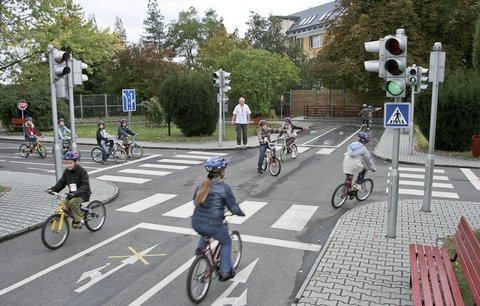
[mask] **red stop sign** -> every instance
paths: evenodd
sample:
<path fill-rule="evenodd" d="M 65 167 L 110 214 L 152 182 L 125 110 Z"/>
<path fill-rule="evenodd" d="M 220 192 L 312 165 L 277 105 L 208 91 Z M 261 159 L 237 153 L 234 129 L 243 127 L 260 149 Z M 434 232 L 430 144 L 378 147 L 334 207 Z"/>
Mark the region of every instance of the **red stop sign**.
<path fill-rule="evenodd" d="M 26 109 L 28 106 L 27 102 L 25 101 L 21 101 L 17 103 L 17 105 L 18 109 L 22 110 L 22 111 Z"/>

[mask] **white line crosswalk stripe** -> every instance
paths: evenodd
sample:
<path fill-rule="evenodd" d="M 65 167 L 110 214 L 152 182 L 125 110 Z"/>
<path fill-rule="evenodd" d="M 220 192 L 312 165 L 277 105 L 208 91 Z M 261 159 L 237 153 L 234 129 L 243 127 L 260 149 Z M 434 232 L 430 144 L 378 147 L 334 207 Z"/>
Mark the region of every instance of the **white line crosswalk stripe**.
<path fill-rule="evenodd" d="M 323 148 L 321 149 L 317 152 L 314 154 L 324 155 L 328 155 L 335 151 L 335 149 L 333 148 Z"/>
<path fill-rule="evenodd" d="M 173 172 L 163 171 L 146 170 L 140 169 L 124 169 L 117 172 L 124 173 L 139 174 L 157 176 L 164 176 L 172 173 Z"/>
<path fill-rule="evenodd" d="M 447 198 L 459 199 L 459 195 L 456 193 L 446 192 L 432 191 L 432 197 Z M 408 189 L 404 189 L 400 188 L 399 190 L 399 194 L 410 195 L 415 195 L 422 196 L 424 195 L 424 191 L 422 190 Z"/>
<path fill-rule="evenodd" d="M 119 182 L 126 183 L 143 184 L 147 182 L 151 181 L 151 179 L 138 178 L 132 177 L 120 176 L 106 175 L 102 175 L 104 176 L 97 177 L 95 178 L 101 180 Z"/>
<path fill-rule="evenodd" d="M 161 163 L 165 163 L 178 164 L 182 164 L 195 165 L 203 163 L 203 161 L 189 160 L 171 159 L 161 159 L 156 162 Z"/>
<path fill-rule="evenodd" d="M 184 154 L 181 154 L 173 156 L 173 158 L 184 158 L 199 159 L 206 160 L 211 157 L 210 156 L 202 155 L 190 155 Z"/>
<path fill-rule="evenodd" d="M 472 170 L 465 168 L 461 168 L 461 170 L 475 188 L 476 190 L 480 190 L 480 178 L 475 175 Z"/>
<path fill-rule="evenodd" d="M 189 166 L 170 165 L 156 164 L 141 164 L 143 165 L 139 165 L 139 167 L 152 168 L 160 169 L 179 170 L 183 170 L 189 168 Z"/>
<path fill-rule="evenodd" d="M 305 152 L 309 150 L 311 148 L 309 147 L 303 147 L 297 146 L 298 153 L 300 154 Z"/>
<path fill-rule="evenodd" d="M 216 152 L 211 152 L 195 151 L 191 151 L 187 153 L 189 154 L 202 155 L 211 156 L 209 157 L 216 156 L 224 156 L 228 155 L 228 153 Z"/>
<path fill-rule="evenodd" d="M 193 215 L 194 209 L 195 208 L 192 200 L 182 205 L 163 214 L 162 213 L 163 216 L 181 218 L 185 219 L 190 217 Z"/>
<path fill-rule="evenodd" d="M 270 227 L 275 228 L 296 231 L 302 231 L 306 224 L 307 224 L 318 208 L 317 206 L 299 205 L 293 205 Z"/>
<path fill-rule="evenodd" d="M 420 186 L 422 187 L 424 186 L 424 182 L 422 181 L 415 181 L 401 180 L 400 179 L 399 184 L 402 185 Z M 432 184 L 434 188 L 447 188 L 452 189 L 455 187 L 451 184 L 449 183 L 439 183 L 433 182 L 433 184 Z"/>
<path fill-rule="evenodd" d="M 407 167 L 398 167 L 399 171 L 404 172 L 425 172 L 425 168 L 421 168 Z M 434 169 L 434 173 L 441 174 L 445 174 L 445 170 L 443 169 Z M 389 167 L 389 171 L 390 170 L 393 168 Z"/>
<path fill-rule="evenodd" d="M 151 196 L 138 201 L 127 205 L 117 209 L 115 210 L 118 211 L 136 213 L 140 212 L 147 209 L 162 203 L 173 198 L 177 196 L 178 195 L 172 194 L 166 194 L 158 193 Z"/>
<path fill-rule="evenodd" d="M 240 203 L 240 207 L 245 214 L 245 217 L 234 216 L 233 215 L 229 221 L 229 223 L 236 224 L 241 224 L 245 222 L 247 220 L 254 214 L 266 205 L 269 203 L 267 202 L 247 201 L 243 201 L 245 202 Z"/>

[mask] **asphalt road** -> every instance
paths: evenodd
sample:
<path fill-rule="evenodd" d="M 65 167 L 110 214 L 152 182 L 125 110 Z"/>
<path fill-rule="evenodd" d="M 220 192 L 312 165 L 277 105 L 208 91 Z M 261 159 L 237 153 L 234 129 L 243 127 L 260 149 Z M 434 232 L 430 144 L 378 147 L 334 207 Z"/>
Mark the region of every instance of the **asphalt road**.
<path fill-rule="evenodd" d="M 219 153 L 170 150 L 146 150 L 144 159 L 118 166 L 111 161 L 105 166 L 93 163 L 88 157 L 90 148 L 81 146 L 82 162 L 93 178 L 113 180 L 120 190 L 118 198 L 107 206 L 107 222 L 100 232 L 91 233 L 84 229 L 72 231 L 65 245 L 56 251 L 47 250 L 41 243 L 39 229 L 0 243 L 0 305 L 140 305 L 190 305 L 186 292 L 186 275 L 198 238 L 190 228 L 191 199 L 194 188 L 206 177 L 201 163 L 207 156 Z M 357 126 L 328 123 L 321 123 L 300 134 L 297 143 L 301 152 L 297 159 L 285 161 L 279 177 L 256 173 L 257 149 L 222 151 L 230 162 L 226 182 L 232 186 L 238 201 L 247 213 L 247 217 L 231 219 L 230 228 L 240 231 L 244 241 L 242 258 L 235 280 L 224 283 L 214 280 L 203 305 L 231 305 L 236 297 L 237 305 L 290 305 L 339 217 L 350 209 L 362 204 L 355 200 L 349 201 L 340 209 L 333 209 L 329 201 L 334 188 L 343 181 L 342 162 L 346 146 L 353 141 Z M 456 197 L 468 201 L 478 200 L 478 192 L 459 168 L 439 168 L 436 172 L 438 185 L 434 189 L 438 197 Z M 24 160 L 17 154 L 19 142 L 2 142 L 0 149 L 0 169 L 28 172 L 50 173 L 54 169 L 52 157 L 42 160 L 34 156 Z M 420 198 L 422 166 L 403 166 L 400 198 Z M 368 174 L 375 182 L 374 192 L 366 202 L 386 200 L 389 163 L 377 159 L 378 172 Z M 369 148 L 371 152 L 383 131 L 374 128 Z M 479 170 L 472 170 L 476 176 L 480 175 Z"/>

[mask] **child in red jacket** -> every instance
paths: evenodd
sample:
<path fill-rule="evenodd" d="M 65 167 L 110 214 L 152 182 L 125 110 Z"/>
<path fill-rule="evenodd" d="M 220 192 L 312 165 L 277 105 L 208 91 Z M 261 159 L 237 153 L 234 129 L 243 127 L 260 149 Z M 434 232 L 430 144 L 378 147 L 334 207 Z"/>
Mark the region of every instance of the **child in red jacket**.
<path fill-rule="evenodd" d="M 37 136 L 39 137 L 43 137 L 35 128 L 32 117 L 27 117 L 26 120 L 24 127 L 24 129 L 25 139 L 29 141 L 31 146 L 35 147 L 36 146 L 36 142 Z"/>

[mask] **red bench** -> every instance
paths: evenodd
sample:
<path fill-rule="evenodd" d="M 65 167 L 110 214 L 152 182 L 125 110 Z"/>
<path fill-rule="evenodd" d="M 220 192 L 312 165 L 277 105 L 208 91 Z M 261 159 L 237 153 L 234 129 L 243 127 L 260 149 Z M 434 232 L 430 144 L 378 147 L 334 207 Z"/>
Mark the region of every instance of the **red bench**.
<path fill-rule="evenodd" d="M 258 126 L 260 121 L 263 120 L 265 120 L 265 117 L 257 117 L 259 118 L 254 118 L 255 129 L 254 133 L 256 133 L 257 129 Z"/>
<path fill-rule="evenodd" d="M 447 249 L 417 244 L 409 244 L 410 258 L 410 269 L 411 275 L 410 282 L 413 292 L 413 305 L 464 305 L 464 304 L 451 262 L 459 259 L 463 271 L 476 305 L 480 305 L 480 241 L 475 237 L 475 233 L 468 223 L 465 217 L 462 216 L 458 228 L 454 237 L 454 245 L 456 252 L 455 258 L 451 259 L 448 254 Z"/>
<path fill-rule="evenodd" d="M 25 119 L 21 118 L 11 118 L 11 121 L 10 126 L 12 129 L 17 128 L 23 128 L 23 124 L 25 123 Z"/>

